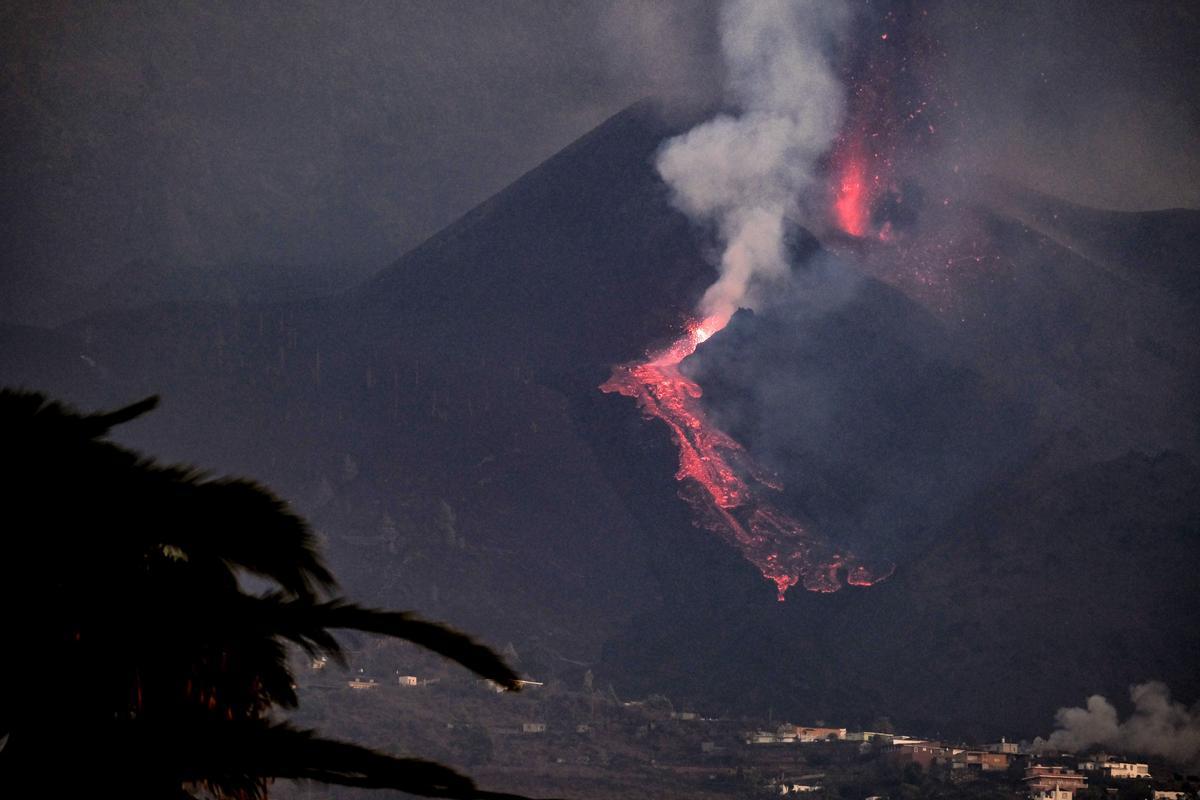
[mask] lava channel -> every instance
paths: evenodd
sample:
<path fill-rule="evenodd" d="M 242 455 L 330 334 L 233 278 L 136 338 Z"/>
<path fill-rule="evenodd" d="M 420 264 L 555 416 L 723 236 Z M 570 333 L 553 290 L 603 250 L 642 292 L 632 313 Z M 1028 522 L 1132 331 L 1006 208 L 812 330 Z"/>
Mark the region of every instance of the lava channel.
<path fill-rule="evenodd" d="M 721 327 L 725 320 L 691 321 L 683 335 L 663 350 L 652 354 L 645 360 L 615 366 L 609 379 L 599 387 L 604 393 L 617 393 L 634 399 L 645 417 L 665 422 L 679 451 L 679 467 L 675 477 L 681 484 L 678 495 L 691 507 L 695 524 L 714 533 L 735 547 L 777 587 L 779 600 L 784 601 L 787 590 L 798 583 L 810 591 L 828 593 L 840 590 L 843 581 L 856 586 L 869 586 L 890 576 L 893 568 L 871 569 L 846 552 L 836 550 L 800 522 L 771 503 L 768 496 L 783 489 L 777 480 L 751 458 L 743 446 L 709 420 L 700 404 L 701 387 L 681 372 L 678 364 Z"/>

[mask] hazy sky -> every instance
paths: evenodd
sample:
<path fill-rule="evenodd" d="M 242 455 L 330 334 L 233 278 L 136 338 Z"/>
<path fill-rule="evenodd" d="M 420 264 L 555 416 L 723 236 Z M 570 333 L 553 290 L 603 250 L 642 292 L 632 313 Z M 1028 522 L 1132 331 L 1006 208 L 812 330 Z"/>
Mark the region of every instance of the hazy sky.
<path fill-rule="evenodd" d="M 649 94 L 693 106 L 719 95 L 722 84 L 713 3 L 618 0 L 578 2 L 414 2 L 102 3 L 29 1 L 0 4 L 2 197 L 4 276 L 37 269 L 69 281 L 93 282 L 137 260 L 198 268 L 246 263 L 383 265 L 628 103 Z M 1199 18 L 1194 3 L 1043 2 L 928 3 L 930 23 L 945 48 L 946 84 L 952 87 L 965 134 L 955 158 L 1084 202 L 1118 209 L 1200 205 Z M 854 8 L 877 9 L 879 5 L 857 0 Z"/>

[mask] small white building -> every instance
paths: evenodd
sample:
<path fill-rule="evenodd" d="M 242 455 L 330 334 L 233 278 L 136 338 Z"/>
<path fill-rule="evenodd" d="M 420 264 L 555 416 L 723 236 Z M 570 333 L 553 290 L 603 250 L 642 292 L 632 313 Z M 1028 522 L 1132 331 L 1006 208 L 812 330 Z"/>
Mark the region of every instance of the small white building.
<path fill-rule="evenodd" d="M 1074 796 L 1074 789 L 1070 788 L 1052 787 L 1038 790 L 1030 794 L 1030 800 L 1073 800 Z"/>
<path fill-rule="evenodd" d="M 406 687 L 415 687 L 420 685 L 420 681 L 417 676 L 407 675 L 402 675 L 398 677 L 398 685 Z"/>
<path fill-rule="evenodd" d="M 1102 765 L 1104 772 L 1110 777 L 1116 779 L 1128 779 L 1151 778 L 1150 774 L 1148 764 L 1127 762 L 1110 761 Z"/>
<path fill-rule="evenodd" d="M 891 740 L 890 744 L 896 747 L 912 746 L 928 744 L 929 740 L 914 737 L 899 735 L 894 735 Z"/>
<path fill-rule="evenodd" d="M 538 734 L 545 733 L 547 729 L 547 724 L 543 722 L 526 722 L 522 724 L 522 733 L 527 734 Z"/>
<path fill-rule="evenodd" d="M 1147 779 L 1151 777 L 1147 764 L 1112 760 L 1093 760 L 1080 763 L 1080 769 L 1095 772 L 1102 772 L 1108 777 L 1114 779 Z"/>
<path fill-rule="evenodd" d="M 349 681 L 348 684 L 349 688 L 356 690 L 363 690 L 374 689 L 378 687 L 378 683 L 374 679 L 354 678 Z"/>

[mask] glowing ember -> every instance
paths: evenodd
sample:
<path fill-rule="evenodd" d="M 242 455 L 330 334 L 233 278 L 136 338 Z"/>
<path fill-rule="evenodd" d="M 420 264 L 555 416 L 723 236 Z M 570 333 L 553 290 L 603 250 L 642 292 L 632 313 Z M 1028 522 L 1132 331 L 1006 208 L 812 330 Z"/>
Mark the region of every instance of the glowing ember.
<path fill-rule="evenodd" d="M 616 366 L 600 390 L 634 398 L 645 416 L 665 422 L 679 451 L 679 467 L 675 477 L 682 483 L 679 494 L 692 508 L 697 526 L 710 530 L 738 549 L 777 586 L 779 600 L 784 600 L 787 589 L 799 583 L 812 592 L 834 592 L 841 588 L 843 570 L 847 584 L 866 587 L 887 577 L 892 570 L 872 571 L 848 554 L 835 551 L 808 530 L 804 524 L 773 506 L 766 498 L 783 487 L 754 461 L 739 443 L 708 420 L 700 404 L 702 391 L 698 384 L 680 372 L 679 363 L 696 350 L 697 346 L 725 326 L 726 319 L 715 318 L 690 324 L 683 335 L 666 348 L 642 361 Z"/>

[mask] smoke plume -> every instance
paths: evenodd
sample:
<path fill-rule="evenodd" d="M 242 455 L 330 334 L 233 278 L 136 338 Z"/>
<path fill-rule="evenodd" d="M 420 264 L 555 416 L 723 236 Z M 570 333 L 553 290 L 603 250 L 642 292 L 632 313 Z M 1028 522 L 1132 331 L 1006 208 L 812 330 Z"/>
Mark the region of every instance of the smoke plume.
<path fill-rule="evenodd" d="M 813 183 L 815 162 L 830 146 L 839 131 L 843 115 L 843 91 L 833 71 L 827 54 L 838 33 L 850 22 L 844 5 L 813 0 L 729 0 L 722 8 L 720 22 L 722 51 L 727 70 L 727 89 L 738 114 L 722 114 L 667 142 L 657 158 L 658 172 L 672 189 L 675 204 L 692 218 L 714 223 L 724 244 L 719 279 L 703 296 L 700 311 L 721 327 L 738 307 L 756 307 L 762 287 L 788 274 L 784 233 L 786 220 L 799 212 L 799 196 Z"/>
<path fill-rule="evenodd" d="M 1048 739 L 1037 738 L 1033 746 L 1034 751 L 1080 752 L 1096 747 L 1149 756 L 1160 756 L 1178 764 L 1191 766 L 1200 764 L 1200 703 L 1190 709 L 1181 703 L 1172 701 L 1168 687 L 1164 683 L 1151 681 L 1131 687 L 1130 695 L 1135 711 L 1121 723 L 1116 708 L 1102 695 L 1088 697 L 1086 708 L 1060 708 L 1056 715 L 1057 728 Z"/>

